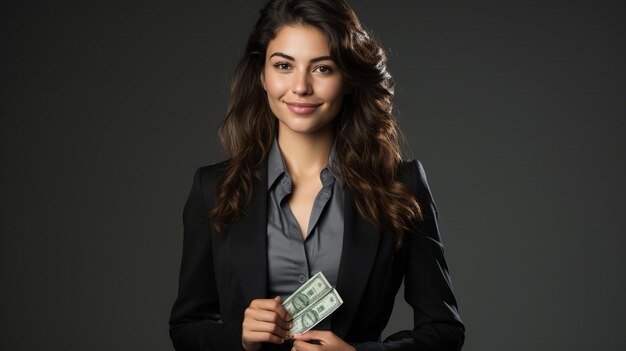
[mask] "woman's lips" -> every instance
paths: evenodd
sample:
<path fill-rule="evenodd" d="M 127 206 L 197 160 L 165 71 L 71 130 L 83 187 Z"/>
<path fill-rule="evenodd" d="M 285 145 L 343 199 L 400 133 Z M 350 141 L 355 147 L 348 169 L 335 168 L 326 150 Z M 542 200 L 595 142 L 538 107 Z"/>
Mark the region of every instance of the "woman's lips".
<path fill-rule="evenodd" d="M 316 110 L 321 104 L 316 104 L 296 103 L 286 103 L 288 108 L 293 112 L 297 114 L 309 114 Z"/>

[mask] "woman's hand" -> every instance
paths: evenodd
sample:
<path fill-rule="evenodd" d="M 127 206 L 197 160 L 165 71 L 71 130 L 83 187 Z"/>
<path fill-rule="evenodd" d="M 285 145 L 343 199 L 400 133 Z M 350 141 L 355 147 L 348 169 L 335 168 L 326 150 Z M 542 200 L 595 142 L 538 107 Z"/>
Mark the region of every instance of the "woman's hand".
<path fill-rule="evenodd" d="M 245 311 L 242 326 L 242 345 L 245 351 L 254 351 L 258 350 L 262 342 L 281 344 L 292 336 L 290 332 L 291 324 L 291 317 L 281 304 L 280 296 L 278 296 L 273 299 L 257 299 L 253 300 Z"/>
<path fill-rule="evenodd" d="M 311 330 L 302 334 L 292 336 L 296 340 L 291 351 L 355 351 L 356 349 L 341 339 L 331 331 Z M 318 344 L 311 343 L 308 341 L 317 341 Z"/>

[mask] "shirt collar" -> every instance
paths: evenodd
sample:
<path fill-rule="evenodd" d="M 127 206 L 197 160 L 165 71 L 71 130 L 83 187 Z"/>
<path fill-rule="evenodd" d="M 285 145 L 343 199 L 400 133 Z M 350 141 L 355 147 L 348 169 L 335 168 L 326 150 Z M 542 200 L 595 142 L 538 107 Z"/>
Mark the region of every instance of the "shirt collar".
<path fill-rule="evenodd" d="M 329 155 L 328 164 L 327 168 L 328 168 L 330 173 L 333 175 L 336 180 L 340 180 L 341 178 L 341 174 L 339 169 L 339 165 L 334 162 L 336 158 L 336 150 L 337 138 L 335 138 Z"/>
<path fill-rule="evenodd" d="M 285 171 L 285 167 L 283 157 L 278 145 L 277 139 L 275 137 L 268 156 L 268 190 L 272 187 L 275 182 Z"/>
<path fill-rule="evenodd" d="M 268 191 L 272 186 L 286 171 L 286 169 L 283 156 L 277 141 L 277 136 L 275 136 L 273 143 L 268 155 Z M 329 155 L 327 168 L 325 167 L 336 180 L 340 180 L 340 174 L 339 167 L 334 162 L 336 158 L 336 139 L 335 139 Z"/>

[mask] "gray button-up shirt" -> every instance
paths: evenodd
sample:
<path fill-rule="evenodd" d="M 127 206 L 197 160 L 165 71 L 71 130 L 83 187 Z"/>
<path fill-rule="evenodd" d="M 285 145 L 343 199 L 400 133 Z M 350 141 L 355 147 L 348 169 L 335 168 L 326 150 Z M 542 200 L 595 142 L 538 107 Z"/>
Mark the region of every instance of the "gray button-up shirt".
<path fill-rule="evenodd" d="M 269 276 L 269 288 L 270 296 L 280 295 L 283 301 L 313 275 L 321 270 L 332 286 L 336 286 L 338 270 L 342 251 L 344 217 L 343 219 L 344 198 L 339 169 L 332 164 L 335 157 L 335 144 L 329 155 L 328 165 L 319 174 L 323 186 L 314 201 L 308 225 L 306 239 L 302 240 L 302 235 L 297 221 L 290 208 L 288 202 L 292 188 L 292 181 L 286 169 L 277 139 L 275 139 L 268 157 L 268 186 L 267 229 L 268 243 L 267 247 Z M 318 325 L 315 329 L 330 329 L 330 317 Z"/>

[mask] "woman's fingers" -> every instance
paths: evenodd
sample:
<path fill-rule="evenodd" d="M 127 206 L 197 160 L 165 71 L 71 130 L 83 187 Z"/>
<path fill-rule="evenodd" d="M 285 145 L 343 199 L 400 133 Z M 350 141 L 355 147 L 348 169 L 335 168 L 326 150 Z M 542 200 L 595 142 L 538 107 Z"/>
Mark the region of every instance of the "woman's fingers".
<path fill-rule="evenodd" d="M 290 329 L 290 322 L 285 321 L 280 315 L 273 311 L 250 308 L 245 311 L 245 317 L 250 318 L 253 320 L 273 323 L 277 325 L 283 329 L 288 330 Z"/>
<path fill-rule="evenodd" d="M 293 345 L 293 346 L 292 350 L 301 351 L 317 351 L 322 350 L 322 346 L 314 344 L 299 340 L 296 340 Z"/>
<path fill-rule="evenodd" d="M 290 332 L 291 324 L 291 318 L 281 303 L 279 296 L 273 299 L 257 299 L 253 300 L 245 311 L 242 326 L 242 344 L 245 349 L 255 350 L 259 348 L 260 344 L 265 342 L 269 343 L 282 344 L 286 339 L 290 339 L 292 336 Z"/>
<path fill-rule="evenodd" d="M 314 340 L 320 341 L 323 342 L 328 342 L 332 337 L 332 332 L 328 331 L 312 330 L 310 330 L 302 334 L 294 335 L 293 338 L 297 340 L 309 341 Z"/>
<path fill-rule="evenodd" d="M 251 321 L 244 321 L 243 328 L 249 331 L 254 332 L 266 332 L 271 333 L 281 338 L 286 339 L 290 339 L 292 335 L 288 329 L 286 330 L 281 328 L 274 323 L 258 321 L 256 319 Z"/>
<path fill-rule="evenodd" d="M 291 321 L 291 317 L 282 304 L 279 295 L 273 299 L 258 299 L 251 301 L 250 307 L 257 309 L 272 311 L 276 312 L 284 321 Z"/>
<path fill-rule="evenodd" d="M 316 330 L 311 330 L 305 333 L 297 335 L 294 335 L 294 342 L 293 346 L 296 351 L 311 351 L 320 349 L 319 344 L 321 340 L 320 335 L 318 335 Z"/>
<path fill-rule="evenodd" d="M 247 341 L 251 342 L 260 343 L 264 342 L 269 343 L 280 344 L 284 343 L 285 339 L 268 332 L 248 332 L 248 339 Z"/>
<path fill-rule="evenodd" d="M 331 331 L 311 330 L 309 332 L 294 336 L 294 350 L 299 351 L 329 350 L 336 351 L 355 351 L 354 347 L 347 343 Z"/>

